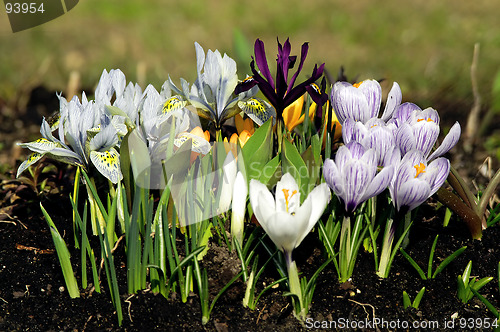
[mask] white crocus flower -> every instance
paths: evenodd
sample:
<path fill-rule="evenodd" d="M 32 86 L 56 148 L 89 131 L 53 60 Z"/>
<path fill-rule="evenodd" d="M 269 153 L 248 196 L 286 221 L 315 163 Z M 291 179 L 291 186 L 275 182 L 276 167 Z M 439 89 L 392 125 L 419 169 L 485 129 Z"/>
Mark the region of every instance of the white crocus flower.
<path fill-rule="evenodd" d="M 326 183 L 321 184 L 312 190 L 301 206 L 299 188 L 296 182 L 290 174 L 286 173 L 277 184 L 275 198 L 263 183 L 253 179 L 250 183 L 250 201 L 255 215 L 260 224 L 278 248 L 284 252 L 287 268 L 290 292 L 298 297 L 299 301 L 295 310 L 295 314 L 304 321 L 307 311 L 296 264 L 292 259 L 292 252 L 302 241 L 311 230 L 320 218 L 330 199 L 331 195 Z"/>
<path fill-rule="evenodd" d="M 278 248 L 284 252 L 287 260 L 291 262 L 291 254 L 294 249 L 299 246 L 302 241 L 315 225 L 321 216 L 330 199 L 330 192 L 326 183 L 321 184 L 311 191 L 301 206 L 299 188 L 296 182 L 290 174 L 287 172 L 277 184 L 276 189 L 276 197 L 274 197 L 265 185 L 256 180 L 252 179 L 250 183 L 250 201 L 255 215 L 260 224 Z"/>
<path fill-rule="evenodd" d="M 243 247 L 243 240 L 244 220 L 248 190 L 246 179 L 239 170 L 234 181 L 232 204 L 231 231 L 233 240 L 236 239 L 239 245 Z"/>

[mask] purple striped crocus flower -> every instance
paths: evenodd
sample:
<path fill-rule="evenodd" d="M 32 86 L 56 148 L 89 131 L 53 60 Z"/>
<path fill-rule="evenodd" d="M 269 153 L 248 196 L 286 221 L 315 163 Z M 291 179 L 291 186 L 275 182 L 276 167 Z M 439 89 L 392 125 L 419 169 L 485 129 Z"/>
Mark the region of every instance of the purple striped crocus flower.
<path fill-rule="evenodd" d="M 390 195 L 397 210 L 403 214 L 408 212 L 420 205 L 437 191 L 444 183 L 448 175 L 450 168 L 450 163 L 446 158 L 440 157 L 429 163 L 422 151 L 416 149 L 412 149 L 405 154 L 398 164 L 394 177 L 389 186 Z"/>
<path fill-rule="evenodd" d="M 344 202 L 346 211 L 349 215 L 354 212 L 358 205 L 370 198 L 377 195 L 387 188 L 393 176 L 394 167 L 390 164 L 377 173 L 377 161 L 376 152 L 372 149 L 367 149 L 354 140 L 345 145 L 340 147 L 337 152 L 335 157 L 335 161 L 326 158 L 323 169 L 323 174 L 326 182 L 336 195 Z"/>
<path fill-rule="evenodd" d="M 440 132 L 440 119 L 437 111 L 432 108 L 422 110 L 414 104 L 406 103 L 400 106 L 396 111 L 392 121 L 398 128 L 395 132 L 395 140 L 396 144 L 400 149 L 402 155 L 413 149 L 420 150 L 423 154 L 427 161 L 431 161 L 443 155 L 451 149 L 458 142 L 461 132 L 461 128 L 458 122 L 453 125 L 441 144 L 431 155 L 431 151 L 436 142 Z"/>
<path fill-rule="evenodd" d="M 380 84 L 375 80 L 370 79 L 355 84 L 351 84 L 347 82 L 336 82 L 333 87 L 330 96 L 332 105 L 338 119 L 343 127 L 345 120 L 349 118 L 355 121 L 359 121 L 365 123 L 370 119 L 378 116 L 380 110 L 382 97 L 382 90 Z M 384 111 L 381 117 L 383 121 L 389 120 L 392 116 L 397 106 L 401 103 L 402 96 L 401 89 L 395 81 L 389 93 Z"/>
<path fill-rule="evenodd" d="M 344 143 L 347 144 L 351 141 L 355 141 L 361 144 L 366 149 L 374 149 L 378 166 L 387 166 L 395 145 L 394 132 L 396 128 L 394 124 L 386 124 L 382 119 L 376 118 L 371 118 L 364 124 L 361 122 L 348 118 L 342 127 L 342 134 Z"/>

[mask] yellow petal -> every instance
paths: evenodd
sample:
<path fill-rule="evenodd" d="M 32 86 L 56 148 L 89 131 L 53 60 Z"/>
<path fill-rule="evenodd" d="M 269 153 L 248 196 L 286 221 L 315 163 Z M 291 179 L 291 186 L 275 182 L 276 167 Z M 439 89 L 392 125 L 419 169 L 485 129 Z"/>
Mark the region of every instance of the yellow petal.
<path fill-rule="evenodd" d="M 283 114 L 282 112 L 284 122 L 288 130 L 291 131 L 299 124 L 303 122 L 303 116 L 301 121 L 300 116 L 302 112 L 302 111 L 304 99 L 304 95 L 303 95 L 283 110 Z"/>
<path fill-rule="evenodd" d="M 238 114 L 234 117 L 235 121 L 235 125 L 238 133 L 240 133 L 245 129 L 244 126 L 244 121 L 241 115 L 239 114 Z"/>
<path fill-rule="evenodd" d="M 243 130 L 239 137 L 240 145 L 243 146 L 248 140 L 251 136 L 251 132 L 250 134 L 247 130 Z"/>

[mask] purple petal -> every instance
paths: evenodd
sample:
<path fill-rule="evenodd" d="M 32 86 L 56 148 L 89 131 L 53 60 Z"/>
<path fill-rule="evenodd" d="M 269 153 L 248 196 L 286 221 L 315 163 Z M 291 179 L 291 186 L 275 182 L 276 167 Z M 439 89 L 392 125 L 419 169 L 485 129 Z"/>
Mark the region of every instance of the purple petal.
<path fill-rule="evenodd" d="M 344 124 L 348 122 L 354 122 L 354 124 L 352 136 L 352 140 L 354 140 L 361 144 L 366 148 L 369 148 L 369 146 L 366 146 L 364 141 L 365 139 L 368 135 L 369 131 L 366 126 L 362 123 L 358 121 L 354 121 L 354 120 L 348 118 L 344 123 Z"/>
<path fill-rule="evenodd" d="M 381 118 L 384 122 L 390 119 L 394 113 L 396 109 L 401 103 L 402 97 L 402 93 L 400 87 L 397 82 L 394 82 L 392 87 L 388 95 L 385 108 Z"/>
<path fill-rule="evenodd" d="M 369 118 L 364 118 L 369 108 L 368 102 L 364 94 L 357 88 L 346 82 L 336 82 L 332 90 L 332 100 L 331 100 L 333 108 L 341 125 L 343 125 L 346 118 L 351 118 L 356 121 L 366 122 Z"/>
<path fill-rule="evenodd" d="M 341 170 L 342 170 L 345 164 L 347 164 L 351 159 L 352 161 L 352 155 L 348 147 L 348 145 L 350 145 L 353 143 L 360 144 L 353 141 L 352 140 L 349 144 L 341 146 L 337 151 L 336 155 L 335 156 L 335 163 L 340 171 Z"/>
<path fill-rule="evenodd" d="M 353 212 L 356 208 L 362 201 L 361 198 L 371 178 L 370 173 L 366 164 L 360 161 L 353 160 L 346 165 L 341 171 L 344 179 L 344 196 L 342 197 L 345 204 L 346 212 Z"/>
<path fill-rule="evenodd" d="M 431 189 L 429 184 L 425 181 L 418 179 L 411 179 L 402 185 L 394 198 L 396 202 L 396 207 L 398 211 L 405 207 L 410 211 L 418 206 L 424 202 L 430 195 Z"/>
<path fill-rule="evenodd" d="M 365 96 L 367 100 L 369 108 L 365 110 L 366 114 L 363 114 L 363 118 L 362 122 L 367 122 L 370 118 L 377 117 L 380 109 L 382 92 L 380 84 L 375 80 L 365 80 L 360 84 L 358 88 Z"/>
<path fill-rule="evenodd" d="M 241 82 L 235 87 L 234 94 L 238 95 L 239 94 L 247 91 L 254 87 L 254 86 L 258 84 L 254 77 L 252 76 L 247 78 Z"/>
<path fill-rule="evenodd" d="M 302 69 L 303 65 L 304 62 L 307 56 L 308 50 L 308 43 L 304 43 L 302 46 L 301 51 L 301 56 L 299 66 L 297 70 L 291 79 L 288 86 L 287 93 L 289 93 L 294 84 L 297 77 Z"/>
<path fill-rule="evenodd" d="M 440 121 L 439 115 L 437 111 L 434 109 L 430 107 L 428 108 L 427 108 L 418 114 L 416 118 L 418 119 L 422 119 L 426 121 L 430 120 L 438 125 L 439 125 Z"/>
<path fill-rule="evenodd" d="M 274 81 L 269 70 L 265 52 L 264 43 L 259 39 L 257 39 L 254 46 L 255 60 L 259 69 L 263 76 L 267 81 L 274 91 L 275 86 Z"/>
<path fill-rule="evenodd" d="M 283 104 L 285 108 L 288 106 L 304 94 L 309 86 L 322 76 L 324 68 L 324 63 L 318 67 L 316 65 L 310 78 L 296 86 L 292 88 L 290 92 L 285 95 Z"/>
<path fill-rule="evenodd" d="M 392 184 L 391 184 L 393 191 L 397 193 L 402 185 L 408 181 L 415 178 L 416 174 L 416 170 L 414 166 L 422 163 L 426 163 L 421 151 L 414 149 L 403 156 L 396 171 L 396 173 Z"/>
<path fill-rule="evenodd" d="M 395 142 L 396 146 L 398 146 L 400 150 L 402 155 L 405 155 L 409 151 L 416 148 L 417 143 L 413 133 L 412 127 L 406 123 L 402 123 L 400 127 L 396 130 L 395 135 Z"/>
<path fill-rule="evenodd" d="M 427 169 L 429 172 L 433 171 L 437 173 L 433 180 L 430 184 L 431 188 L 431 192 L 430 195 L 433 195 L 444 183 L 448 176 L 450 169 L 450 163 L 448 159 L 444 158 L 437 158 L 432 162 L 428 165 Z"/>
<path fill-rule="evenodd" d="M 278 100 L 274 89 L 269 82 L 265 80 L 265 78 L 261 76 L 257 70 L 255 69 L 255 65 L 253 60 L 250 65 L 253 75 L 253 80 L 255 80 L 261 91 L 271 104 L 277 109 L 278 104 Z"/>
<path fill-rule="evenodd" d="M 439 134 L 440 129 L 438 125 L 432 121 L 427 121 L 423 120 L 412 126 L 414 137 L 416 142 L 416 146 L 415 146 L 418 150 L 422 151 L 425 156 L 428 156 L 432 148 L 435 144 Z"/>
<path fill-rule="evenodd" d="M 338 196 L 343 195 L 343 191 L 342 180 L 341 176 L 336 164 L 329 158 L 325 160 L 323 168 L 323 176 L 325 180 L 328 185 L 334 192 Z"/>
<path fill-rule="evenodd" d="M 353 138 L 354 130 L 354 128 L 357 123 L 357 122 L 349 118 L 347 119 L 346 119 L 343 126 L 342 127 L 342 136 L 344 144 L 348 144 Z"/>
<path fill-rule="evenodd" d="M 352 157 L 350 158 L 355 159 L 361 159 L 365 153 L 366 151 L 366 149 L 359 143 L 355 141 L 351 141 L 350 143 L 346 145 Z"/>
<path fill-rule="evenodd" d="M 387 188 L 391 181 L 393 177 L 394 173 L 394 168 L 391 164 L 391 166 L 385 167 L 375 176 L 369 185 L 364 194 L 361 201 L 366 201 L 366 200 L 379 194 Z"/>
<path fill-rule="evenodd" d="M 461 128 L 458 122 L 456 122 L 452 127 L 449 132 L 445 137 L 443 141 L 439 147 L 428 157 L 428 161 L 430 161 L 436 159 L 436 158 L 441 156 L 448 152 L 449 150 L 455 146 L 459 139 L 461 134 Z"/>
<path fill-rule="evenodd" d="M 393 118 L 396 125 L 398 127 L 403 123 L 408 121 L 410 118 L 412 113 L 416 111 L 421 111 L 421 108 L 416 105 L 417 104 L 409 103 L 408 102 L 402 104 L 397 107 L 393 115 Z"/>
<path fill-rule="evenodd" d="M 377 163 L 379 166 L 384 164 L 384 160 L 386 159 L 386 154 L 394 148 L 395 142 L 393 134 L 387 129 L 381 126 L 377 126 L 372 129 L 368 137 L 368 147 L 374 149 L 376 153 L 377 159 Z"/>

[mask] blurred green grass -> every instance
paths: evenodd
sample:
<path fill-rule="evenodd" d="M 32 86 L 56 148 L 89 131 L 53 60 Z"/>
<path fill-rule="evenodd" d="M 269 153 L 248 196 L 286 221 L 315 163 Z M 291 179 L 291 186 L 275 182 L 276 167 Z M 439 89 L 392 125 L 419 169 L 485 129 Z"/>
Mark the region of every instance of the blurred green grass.
<path fill-rule="evenodd" d="M 373 1 L 367 0 L 347 1 L 310 0 L 268 1 L 261 0 L 245 1 L 212 0 L 202 1 L 154 0 L 143 2 L 128 0 L 82 0 L 73 10 L 63 16 L 36 28 L 12 34 L 4 9 L 0 15 L 0 99 L 8 100 L 16 97 L 20 90 L 40 84 L 57 91 L 65 90 L 71 71 L 79 71 L 83 88 L 93 88 L 103 69 L 120 68 L 125 72 L 128 80 L 154 84 L 158 89 L 169 74 L 176 83 L 181 76 L 192 82 L 196 75 L 194 41 L 198 41 L 205 49 L 218 49 L 235 58 L 234 35 L 239 32 L 248 39 L 250 52 L 255 39 L 260 38 L 265 42 L 268 59 L 272 61 L 276 53 L 276 38 L 283 42 L 289 36 L 292 43 L 292 53 L 299 54 L 301 44 L 308 40 L 310 47 L 304 70 L 304 75 L 310 73 L 315 63 L 326 62 L 326 68 L 335 76 L 340 66 L 345 66 L 348 77 L 387 79 L 388 84 L 395 80 L 401 85 L 404 100 L 416 100 L 423 108 L 436 101 L 448 101 L 467 108 L 473 103 L 470 81 L 470 67 L 475 43 L 480 43 L 481 47 L 478 72 L 479 88 L 487 104 L 495 74 L 499 69 L 500 39 L 499 2 L 494 0 L 449 0 L 445 1 L 401 0 Z M 249 71 L 250 53 L 238 58 L 240 79 Z"/>

